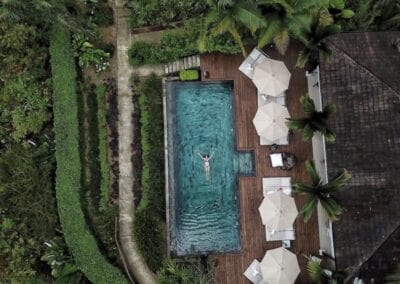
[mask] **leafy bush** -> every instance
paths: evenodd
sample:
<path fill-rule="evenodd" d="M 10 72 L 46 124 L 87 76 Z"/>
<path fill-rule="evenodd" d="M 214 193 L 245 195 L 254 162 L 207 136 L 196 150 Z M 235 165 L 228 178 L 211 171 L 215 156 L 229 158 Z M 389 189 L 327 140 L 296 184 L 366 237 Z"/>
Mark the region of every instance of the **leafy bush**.
<path fill-rule="evenodd" d="M 53 79 L 54 128 L 56 143 L 56 159 L 57 163 L 56 180 L 56 193 L 59 215 L 66 242 L 70 249 L 80 270 L 84 272 L 90 281 L 96 283 L 127 283 L 125 276 L 115 267 L 108 263 L 97 247 L 96 241 L 87 228 L 84 215 L 80 203 L 80 185 L 81 165 L 79 157 L 79 142 L 77 104 L 76 73 L 69 33 L 65 27 L 55 24 L 52 29 L 50 37 L 50 50 Z"/>
<path fill-rule="evenodd" d="M 149 207 L 157 213 L 160 218 L 164 218 L 165 209 L 164 186 L 164 158 L 163 143 L 164 139 L 163 122 L 162 93 L 162 88 L 161 79 L 153 74 L 140 85 L 139 92 L 140 94 L 139 103 L 141 114 L 141 141 L 143 166 L 142 173 L 142 189 L 143 193 L 140 208 Z"/>
<path fill-rule="evenodd" d="M 108 156 L 107 132 L 106 109 L 106 100 L 105 96 L 106 92 L 106 87 L 102 84 L 97 86 L 96 90 L 98 110 L 97 108 L 98 129 L 99 133 L 99 156 L 101 176 L 100 203 L 100 209 L 104 209 L 108 204 L 110 177 L 110 166 L 108 160 Z"/>
<path fill-rule="evenodd" d="M 134 223 L 134 235 L 138 244 L 139 249 L 145 260 L 151 270 L 156 271 L 162 266 L 163 258 L 165 250 L 164 240 L 160 221 L 148 207 L 144 208 L 136 209 Z"/>
<path fill-rule="evenodd" d="M 20 145 L 13 145 L 5 151 L 0 153 L 0 274 L 3 283 L 29 283 L 32 277 L 42 272 L 37 268 L 42 265 L 40 258 L 43 252 L 42 241 L 54 237 L 58 224 L 57 208 L 51 178 L 55 167 L 52 152 L 45 142 L 33 149 L 25 148 Z"/>
<path fill-rule="evenodd" d="M 200 268 L 195 265 L 188 263 L 178 263 L 171 259 L 167 259 L 158 273 L 158 280 L 160 284 L 190 283 L 193 284 L 205 284 L 214 283 L 212 276 L 212 270 L 207 274 L 203 273 Z"/>
<path fill-rule="evenodd" d="M 179 76 L 180 80 L 184 81 L 188 81 L 199 80 L 199 71 L 197 70 L 182 70 L 179 72 Z"/>
<path fill-rule="evenodd" d="M 185 20 L 194 17 L 201 17 L 207 9 L 207 5 L 205 0 L 134 0 L 128 0 L 128 6 L 131 10 L 130 23 L 132 27 L 139 27 L 151 25 L 166 25 L 174 21 Z"/>
<path fill-rule="evenodd" d="M 137 241 L 139 248 L 147 263 L 153 271 L 157 271 L 162 264 L 165 247 L 162 231 L 162 221 L 165 217 L 164 176 L 163 126 L 162 93 L 162 87 L 161 80 L 154 74 L 141 83 L 138 90 L 140 94 L 139 101 L 141 128 L 141 136 L 142 158 L 143 165 L 141 178 L 142 192 L 142 198 L 138 208 L 135 213 L 134 230 L 134 235 Z"/>
<path fill-rule="evenodd" d="M 94 67 L 96 72 L 100 72 L 105 70 L 109 66 L 109 62 L 110 54 L 101 49 L 95 48 L 82 33 L 78 33 L 73 35 L 73 49 L 75 50 L 74 55 L 78 58 L 79 66 L 83 67 L 87 67 L 91 66 Z"/>
<path fill-rule="evenodd" d="M 46 49 L 43 33 L 39 28 L 25 24 L 8 23 L 5 19 L 0 19 L 0 120 L 0 140 L 2 144 L 5 144 L 24 141 L 26 137 L 32 138 L 36 137 L 51 118 L 51 89 L 49 75 L 45 67 L 48 53 Z"/>
<path fill-rule="evenodd" d="M 153 43 L 149 43 L 142 41 L 135 41 L 128 52 L 131 64 L 133 65 L 154 64 L 165 63 L 173 61 L 185 56 L 191 55 L 199 52 L 198 45 L 198 40 L 204 24 L 196 20 L 188 21 L 183 29 L 165 32 L 162 36 L 159 44 Z M 236 43 L 226 35 L 222 35 L 220 36 L 211 36 L 206 39 L 204 48 L 204 52 L 206 53 L 218 51 L 223 53 L 234 54 L 240 52 L 240 49 Z"/>
<path fill-rule="evenodd" d="M 95 24 L 101 27 L 106 27 L 112 25 L 114 22 L 113 16 L 113 12 L 112 8 L 107 5 L 105 4 L 107 3 L 92 3 L 89 8 L 89 14 Z"/>

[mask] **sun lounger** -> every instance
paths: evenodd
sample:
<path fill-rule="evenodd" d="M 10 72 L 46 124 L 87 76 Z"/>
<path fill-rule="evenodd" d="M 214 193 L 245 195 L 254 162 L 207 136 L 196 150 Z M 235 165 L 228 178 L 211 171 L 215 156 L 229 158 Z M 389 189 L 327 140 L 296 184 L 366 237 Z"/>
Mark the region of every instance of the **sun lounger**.
<path fill-rule="evenodd" d="M 264 62 L 268 57 L 266 54 L 259 49 L 258 48 L 254 48 L 247 58 L 245 59 L 239 67 L 239 70 L 249 78 L 252 79 L 253 77 L 255 65 L 256 66 L 259 64 Z"/>
<path fill-rule="evenodd" d="M 291 240 L 295 240 L 295 232 L 294 228 L 289 228 L 286 230 L 281 230 L 277 231 L 272 229 L 267 226 L 265 226 L 266 230 L 266 240 L 269 241 L 276 241 Z"/>
<path fill-rule="evenodd" d="M 244 276 L 252 282 L 252 283 L 257 284 L 264 284 L 261 272 L 260 262 L 258 260 L 254 259 L 253 261 L 244 273 Z"/>
<path fill-rule="evenodd" d="M 266 178 L 263 178 L 262 181 L 263 194 L 264 198 L 267 194 L 269 194 L 273 193 L 279 190 L 282 190 L 282 192 L 288 195 L 291 195 L 292 188 L 291 185 L 291 177 L 270 177 Z"/>

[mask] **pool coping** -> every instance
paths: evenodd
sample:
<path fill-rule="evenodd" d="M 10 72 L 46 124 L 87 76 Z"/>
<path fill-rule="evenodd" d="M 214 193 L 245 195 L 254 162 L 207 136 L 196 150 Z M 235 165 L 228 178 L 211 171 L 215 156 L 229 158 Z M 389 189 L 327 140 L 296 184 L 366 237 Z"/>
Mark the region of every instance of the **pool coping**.
<path fill-rule="evenodd" d="M 194 82 L 202 83 L 201 82 L 207 83 L 228 82 L 232 82 L 232 112 L 234 128 L 234 136 L 233 143 L 235 152 L 245 152 L 250 153 L 253 167 L 252 173 L 248 174 L 241 174 L 237 173 L 235 178 L 236 188 L 237 204 L 239 228 L 239 246 L 238 250 L 226 251 L 221 252 L 215 251 L 205 251 L 192 254 L 178 255 L 172 255 L 175 257 L 185 257 L 205 255 L 238 254 L 242 253 L 242 237 L 240 201 L 239 180 L 240 177 L 256 177 L 256 167 L 255 150 L 238 150 L 237 144 L 236 113 L 234 110 L 236 109 L 236 103 L 234 99 L 234 80 L 219 80 L 207 81 L 199 80 Z M 164 154 L 165 180 L 166 216 L 166 224 L 167 256 L 171 258 L 171 234 L 170 227 L 171 223 L 170 200 L 170 189 L 169 185 L 170 181 L 169 172 L 169 146 L 168 142 L 169 138 L 168 133 L 168 107 L 167 94 L 168 96 L 167 87 L 167 82 L 180 82 L 181 80 L 176 75 L 171 77 L 163 77 L 162 80 L 163 99 L 164 137 Z"/>

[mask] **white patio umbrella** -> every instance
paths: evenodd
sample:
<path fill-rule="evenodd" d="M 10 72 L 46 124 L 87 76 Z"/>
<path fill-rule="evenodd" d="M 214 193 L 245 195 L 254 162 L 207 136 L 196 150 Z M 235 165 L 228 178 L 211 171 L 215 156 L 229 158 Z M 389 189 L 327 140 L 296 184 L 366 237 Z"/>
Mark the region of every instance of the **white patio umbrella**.
<path fill-rule="evenodd" d="M 298 211 L 293 197 L 285 194 L 281 191 L 278 191 L 267 195 L 263 200 L 261 204 L 258 208 L 261 216 L 262 222 L 264 225 L 268 225 L 271 229 L 279 231 L 280 230 L 286 230 L 292 227 L 295 220 L 298 214 Z"/>
<path fill-rule="evenodd" d="M 254 118 L 253 123 L 259 136 L 261 136 L 270 141 L 274 141 L 287 136 L 289 130 L 285 123 L 286 119 L 291 117 L 286 107 L 281 105 L 274 102 L 270 102 L 258 108 L 258 109 Z"/>
<path fill-rule="evenodd" d="M 280 246 L 279 248 L 268 250 L 265 255 L 260 264 L 263 279 L 266 283 L 283 284 L 293 284 L 297 277 L 300 272 L 300 269 L 296 255 L 284 248 Z"/>
<path fill-rule="evenodd" d="M 291 75 L 284 62 L 267 58 L 267 60 L 260 64 L 255 67 L 254 71 L 253 82 L 261 94 L 266 94 L 272 96 L 276 96 L 280 94 L 284 91 L 288 89 L 290 79 Z"/>

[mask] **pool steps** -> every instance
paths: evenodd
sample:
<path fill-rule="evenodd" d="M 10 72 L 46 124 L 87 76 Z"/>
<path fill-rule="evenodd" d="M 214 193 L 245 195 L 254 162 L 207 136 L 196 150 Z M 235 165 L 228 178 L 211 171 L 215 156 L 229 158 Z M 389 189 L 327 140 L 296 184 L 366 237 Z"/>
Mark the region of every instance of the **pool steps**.
<path fill-rule="evenodd" d="M 180 59 L 173 62 L 168 63 L 164 65 L 165 70 L 165 74 L 171 74 L 179 72 L 180 70 L 184 70 L 194 68 L 199 68 L 200 66 L 200 56 L 198 55 L 191 55 L 193 56 L 189 56 L 181 58 Z"/>

